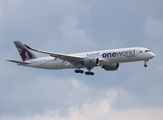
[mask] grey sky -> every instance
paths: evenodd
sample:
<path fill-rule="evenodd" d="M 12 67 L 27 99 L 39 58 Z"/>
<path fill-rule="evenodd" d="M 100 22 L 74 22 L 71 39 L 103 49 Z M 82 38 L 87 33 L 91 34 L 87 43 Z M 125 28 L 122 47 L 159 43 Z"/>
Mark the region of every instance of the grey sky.
<path fill-rule="evenodd" d="M 0 72 L 0 119 L 5 120 L 43 120 L 47 119 L 52 120 L 81 120 L 85 119 L 90 120 L 109 119 L 124 120 L 144 120 L 163 119 L 163 64 L 162 62 L 163 58 L 162 54 L 163 48 L 163 0 L 157 0 L 110 0 L 48 0 L 44 1 L 32 0 L 0 0 Z M 44 70 L 22 67 L 16 65 L 5 61 L 7 59 L 14 59 L 21 60 L 13 43 L 16 39 L 35 48 L 56 52 L 65 53 L 72 53 L 115 48 L 124 47 L 141 46 L 146 47 L 156 54 L 155 58 L 148 62 L 148 67 L 144 69 L 142 62 L 120 64 L 120 70 L 113 72 L 107 72 L 100 68 L 94 68 L 95 76 L 87 76 L 74 73 L 74 70 L 62 70 L 56 71 Z M 47 56 L 42 54 L 34 53 L 38 57 Z"/>

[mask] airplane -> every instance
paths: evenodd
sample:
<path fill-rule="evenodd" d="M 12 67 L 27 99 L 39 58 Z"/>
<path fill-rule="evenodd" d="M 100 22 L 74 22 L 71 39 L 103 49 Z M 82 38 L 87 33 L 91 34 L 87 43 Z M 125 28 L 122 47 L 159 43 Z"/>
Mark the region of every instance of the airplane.
<path fill-rule="evenodd" d="M 59 69 L 75 69 L 75 73 L 79 73 L 83 74 L 85 72 L 81 69 L 86 68 L 87 70 L 84 75 L 95 75 L 93 74 L 95 73 L 90 70 L 95 67 L 100 67 L 107 71 L 113 71 L 118 70 L 119 66 L 120 63 L 131 62 L 140 61 L 144 61 L 144 67 L 147 67 L 147 61 L 155 57 L 155 54 L 150 51 L 149 49 L 142 47 L 137 47 L 123 48 L 117 49 L 105 50 L 89 52 L 70 54 L 64 54 L 39 50 L 32 48 L 27 45 L 23 44 L 19 41 L 14 41 L 14 43 L 22 59 L 22 61 L 14 60 L 8 60 L 6 61 L 17 63 L 17 65 L 25 66 L 30 67 L 46 69 L 58 70 Z M 44 57 L 38 58 L 30 51 L 33 51 L 49 55 L 48 57 Z"/>

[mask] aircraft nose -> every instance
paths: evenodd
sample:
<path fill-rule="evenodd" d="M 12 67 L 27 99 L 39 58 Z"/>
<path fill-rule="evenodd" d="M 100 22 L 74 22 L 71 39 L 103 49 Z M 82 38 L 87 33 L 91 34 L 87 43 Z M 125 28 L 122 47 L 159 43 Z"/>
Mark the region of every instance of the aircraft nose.
<path fill-rule="evenodd" d="M 154 58 L 155 56 L 155 54 L 151 52 L 150 54 L 151 58 Z"/>

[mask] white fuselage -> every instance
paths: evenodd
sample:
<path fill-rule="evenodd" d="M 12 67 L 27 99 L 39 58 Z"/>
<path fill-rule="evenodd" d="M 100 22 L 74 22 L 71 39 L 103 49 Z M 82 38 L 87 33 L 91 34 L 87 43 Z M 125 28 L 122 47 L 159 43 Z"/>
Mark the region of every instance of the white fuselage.
<path fill-rule="evenodd" d="M 129 48 L 115 49 L 110 50 L 106 50 L 90 52 L 81 53 L 71 54 L 68 55 L 78 56 L 82 56 L 84 58 L 82 59 L 91 58 L 98 58 L 100 61 L 99 65 L 97 65 L 97 67 L 100 66 L 112 64 L 119 63 L 130 62 L 139 61 L 143 61 L 148 60 L 154 57 L 155 55 L 146 48 L 140 47 L 133 47 Z M 60 69 L 73 68 L 77 68 L 80 66 L 76 65 L 75 65 L 70 62 L 62 60 L 58 58 L 52 57 L 41 57 L 43 58 L 38 58 L 27 61 L 31 63 L 29 64 L 24 64 L 18 63 L 18 65 L 26 66 L 31 67 L 47 69 Z M 86 68 L 86 66 L 81 66 L 81 68 Z"/>

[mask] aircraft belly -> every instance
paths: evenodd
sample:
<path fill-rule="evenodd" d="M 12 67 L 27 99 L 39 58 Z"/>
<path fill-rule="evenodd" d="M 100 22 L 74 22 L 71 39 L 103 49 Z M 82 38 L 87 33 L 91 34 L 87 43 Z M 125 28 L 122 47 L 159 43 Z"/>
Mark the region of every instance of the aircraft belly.
<path fill-rule="evenodd" d="M 61 69 L 70 68 L 74 68 L 74 66 L 68 62 L 66 61 L 55 61 L 51 62 L 47 62 L 46 64 L 41 65 L 41 68 L 50 69 Z"/>
<path fill-rule="evenodd" d="M 63 69 L 65 64 L 66 64 L 66 62 L 58 61 L 53 61 L 55 62 L 50 62 L 45 65 L 46 68 L 51 69 Z"/>

